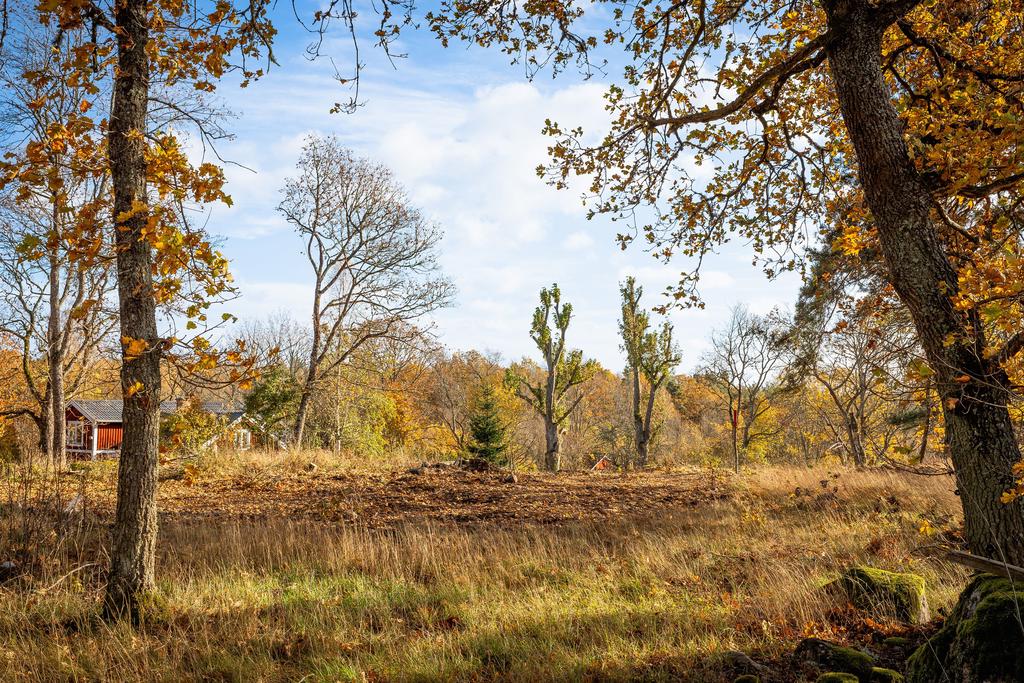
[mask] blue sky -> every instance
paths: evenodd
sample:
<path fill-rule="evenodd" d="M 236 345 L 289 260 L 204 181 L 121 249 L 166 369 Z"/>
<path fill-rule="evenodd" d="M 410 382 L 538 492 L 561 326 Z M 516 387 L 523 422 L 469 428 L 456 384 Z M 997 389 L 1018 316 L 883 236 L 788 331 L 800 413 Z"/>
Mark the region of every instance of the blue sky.
<path fill-rule="evenodd" d="M 547 141 L 540 133 L 545 117 L 599 134 L 605 121 L 601 98 L 606 82 L 597 76 L 588 82 L 571 72 L 554 79 L 546 72 L 530 82 L 499 53 L 455 44 L 445 50 L 424 31 L 408 33 L 398 49 L 409 54 L 392 68 L 383 55 L 363 45 L 362 107 L 354 114 L 329 114 L 332 104 L 346 100 L 350 93 L 333 79 L 334 69 L 328 61 L 309 62 L 302 54 L 311 37 L 297 29 L 287 6 L 277 22 L 283 31 L 275 47 L 280 67 L 246 90 L 224 87 L 220 95 L 237 117 L 227 122 L 236 138 L 219 146 L 221 155 L 241 165 L 226 168 L 234 207 L 214 207 L 208 228 L 224 238 L 223 249 L 230 260 L 242 296 L 227 308 L 244 320 L 286 311 L 299 322 L 309 318 L 311 281 L 299 239 L 276 211 L 282 180 L 291 173 L 304 137 L 311 133 L 333 134 L 360 154 L 390 166 L 415 203 L 445 230 L 440 262 L 459 289 L 456 305 L 434 316 L 440 340 L 451 349 L 494 350 L 511 359 L 533 354 L 527 330 L 539 289 L 556 280 L 577 311 L 569 342 L 613 370 L 624 364 L 617 340 L 618 282 L 632 273 L 643 286 L 648 305 L 662 303 L 661 293 L 687 264 L 683 259 L 666 266 L 638 248 L 622 252 L 613 239 L 617 230 L 607 218 L 586 219 L 579 191 L 555 191 L 537 178 L 534 168 L 545 161 Z M 742 244 L 733 244 L 705 263 L 703 292 L 707 308 L 672 312 L 687 370 L 696 366 L 712 329 L 722 324 L 732 304 L 743 303 L 759 313 L 792 303 L 800 280 L 790 274 L 769 283 L 751 262 L 752 252 Z M 341 35 L 325 48 L 342 68 L 350 52 Z"/>

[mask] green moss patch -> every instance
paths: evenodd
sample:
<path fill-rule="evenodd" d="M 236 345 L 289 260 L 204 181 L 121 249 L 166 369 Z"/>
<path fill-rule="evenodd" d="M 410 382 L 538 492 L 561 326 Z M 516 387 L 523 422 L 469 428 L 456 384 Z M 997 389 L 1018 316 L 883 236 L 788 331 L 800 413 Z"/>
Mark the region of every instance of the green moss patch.
<path fill-rule="evenodd" d="M 880 667 L 874 667 L 871 672 L 870 681 L 872 683 L 904 683 L 904 676 L 898 672 L 891 669 Z"/>
<path fill-rule="evenodd" d="M 911 683 L 930 683 L 942 679 L 945 671 L 956 671 L 962 683 L 979 683 L 983 681 L 1018 681 L 1024 668 L 1024 637 L 1019 616 L 1024 605 L 1024 586 L 1015 586 L 1007 579 L 989 575 L 982 575 L 975 578 L 962 593 L 959 602 L 941 630 L 913 654 L 908 662 L 907 680 Z"/>
<path fill-rule="evenodd" d="M 870 676 L 875 663 L 872 657 L 861 651 L 816 638 L 806 638 L 796 648 L 795 655 L 798 660 L 809 662 L 824 670 L 852 674 L 868 680 Z"/>
<path fill-rule="evenodd" d="M 842 672 L 827 672 L 822 674 L 816 679 L 816 683 L 859 683 L 859 678 L 855 675 Z"/>
<path fill-rule="evenodd" d="M 887 616 L 891 616 L 908 623 L 922 623 L 928 621 L 930 617 L 925 591 L 925 583 L 923 578 L 915 574 L 893 572 L 865 566 L 856 566 L 847 570 L 837 582 L 852 604 L 859 609 Z"/>

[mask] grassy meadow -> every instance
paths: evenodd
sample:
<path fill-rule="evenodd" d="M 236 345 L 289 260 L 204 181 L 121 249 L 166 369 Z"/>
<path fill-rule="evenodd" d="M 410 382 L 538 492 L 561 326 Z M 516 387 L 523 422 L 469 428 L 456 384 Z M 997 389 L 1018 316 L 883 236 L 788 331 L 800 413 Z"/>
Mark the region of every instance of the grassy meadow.
<path fill-rule="evenodd" d="M 169 511 L 161 520 L 158 562 L 159 593 L 138 630 L 97 620 L 105 560 L 102 550 L 114 468 L 102 462 L 68 485 L 61 501 L 81 494 L 84 511 L 62 527 L 32 531 L 24 520 L 54 503 L 38 490 L 28 494 L 8 472 L 2 531 L 13 548 L 21 533 L 35 533 L 38 545 L 30 570 L 0 586 L 0 681 L 733 681 L 725 653 L 737 649 L 772 667 L 774 680 L 801 680 L 801 671 L 786 657 L 805 634 L 852 642 L 909 634 L 904 626 L 869 618 L 825 595 L 821 587 L 851 563 L 919 573 L 926 579 L 933 613 L 952 604 L 967 575 L 961 568 L 928 557 L 928 544 L 958 526 L 958 503 L 948 477 L 917 477 L 893 471 L 752 470 L 740 476 L 701 470 L 651 473 L 525 474 L 509 484 L 496 472 L 458 480 L 458 472 L 438 471 L 415 476 L 401 469 L 342 474 L 324 455 L 315 471 L 296 456 L 248 455 L 213 468 L 168 473 L 160 503 Z M 350 505 L 356 483 L 374 477 L 398 499 L 439 498 L 452 489 L 458 496 L 435 509 L 412 505 L 389 517 L 297 514 L 274 504 L 275 496 L 319 498 L 316 511 Z M 556 517 L 540 517 L 533 511 L 559 505 L 576 487 L 591 507 Z M 217 508 L 199 503 L 208 496 L 221 501 L 235 487 L 264 507 Z M 499 494 L 502 508 L 524 503 L 519 517 L 494 517 L 482 513 Z M 684 481 L 668 498 L 654 495 L 666 480 Z M 474 518 L 459 517 L 459 507 L 481 511 Z"/>

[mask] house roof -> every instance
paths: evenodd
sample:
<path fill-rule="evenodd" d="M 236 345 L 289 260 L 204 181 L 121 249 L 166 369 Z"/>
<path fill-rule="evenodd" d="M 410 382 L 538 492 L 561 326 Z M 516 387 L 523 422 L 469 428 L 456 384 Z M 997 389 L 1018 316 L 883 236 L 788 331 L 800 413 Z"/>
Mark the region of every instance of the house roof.
<path fill-rule="evenodd" d="M 75 399 L 68 404 L 90 421 L 110 423 L 122 421 L 123 401 L 119 399 L 87 400 Z M 244 409 L 240 406 L 217 401 L 208 401 L 201 404 L 203 410 L 212 414 L 225 416 L 232 423 L 244 415 Z M 176 401 L 170 400 L 161 402 L 160 407 L 161 413 L 168 414 L 176 412 L 178 405 Z"/>

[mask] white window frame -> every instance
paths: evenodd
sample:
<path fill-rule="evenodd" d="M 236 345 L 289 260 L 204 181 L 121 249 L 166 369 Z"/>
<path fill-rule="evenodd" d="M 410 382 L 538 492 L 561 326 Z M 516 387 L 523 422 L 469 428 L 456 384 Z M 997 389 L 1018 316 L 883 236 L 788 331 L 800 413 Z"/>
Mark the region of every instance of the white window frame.
<path fill-rule="evenodd" d="M 75 420 L 66 422 L 66 441 L 68 446 L 84 447 L 86 444 L 86 426 L 84 421 Z"/>

